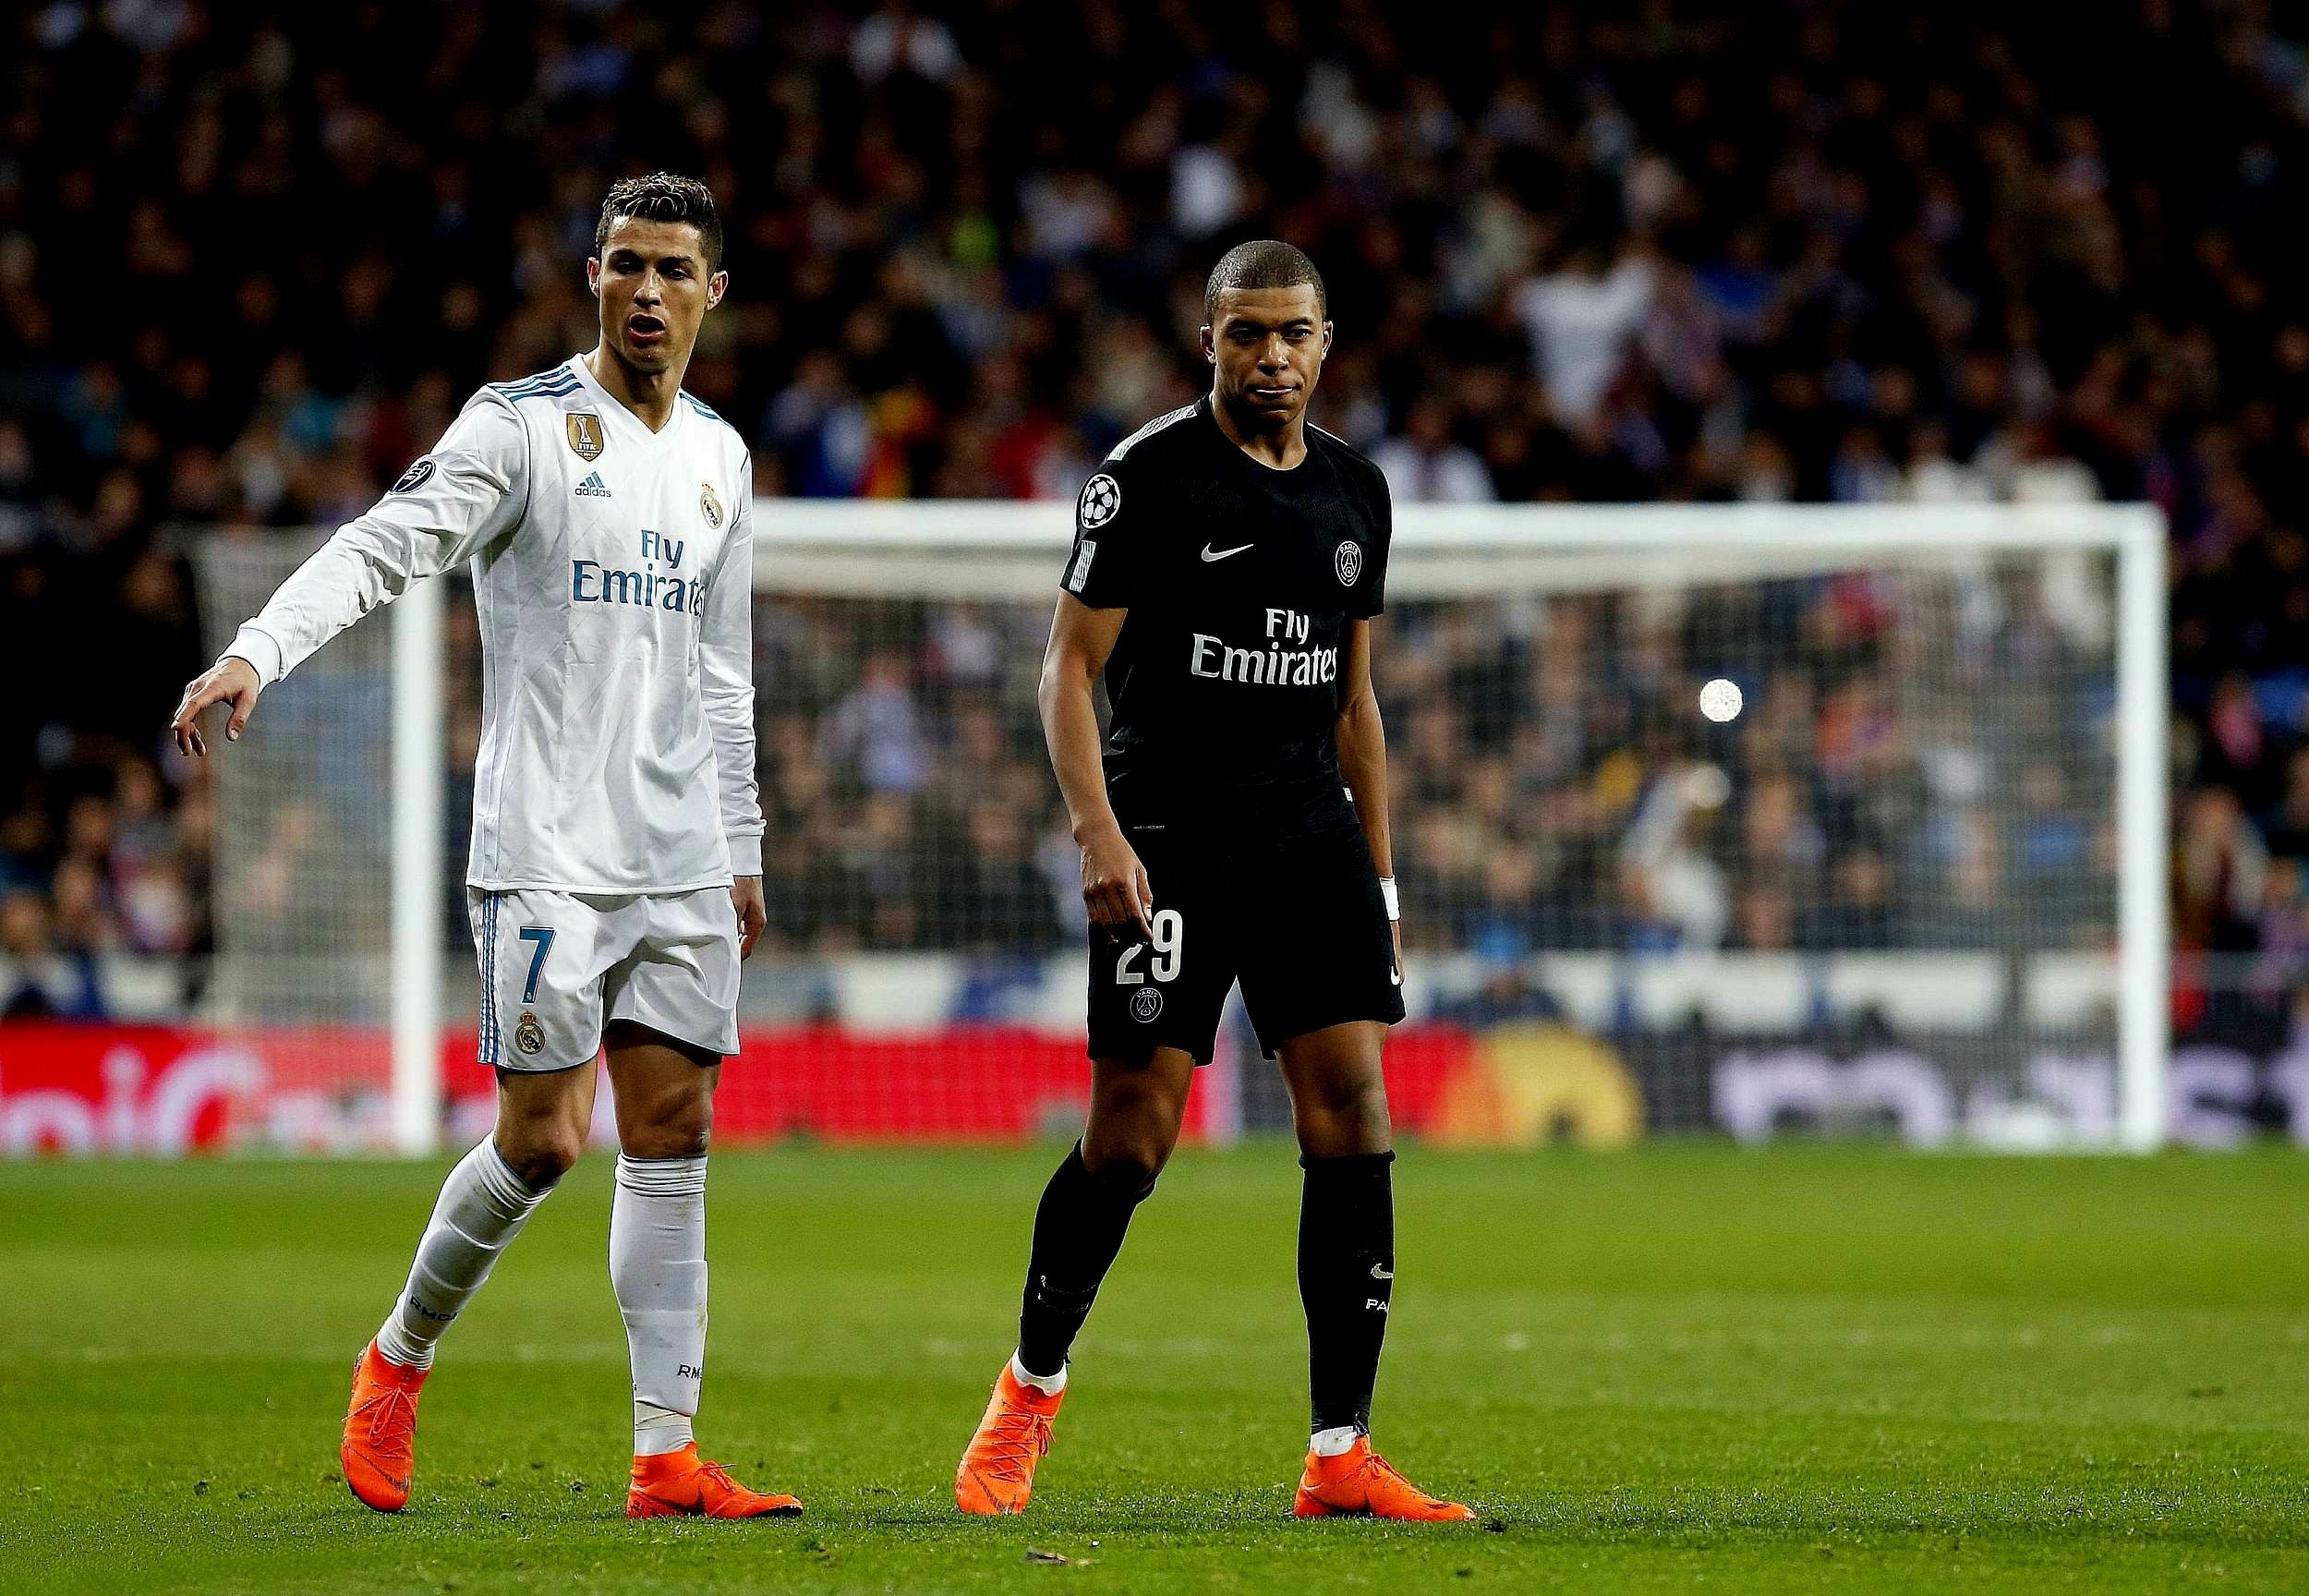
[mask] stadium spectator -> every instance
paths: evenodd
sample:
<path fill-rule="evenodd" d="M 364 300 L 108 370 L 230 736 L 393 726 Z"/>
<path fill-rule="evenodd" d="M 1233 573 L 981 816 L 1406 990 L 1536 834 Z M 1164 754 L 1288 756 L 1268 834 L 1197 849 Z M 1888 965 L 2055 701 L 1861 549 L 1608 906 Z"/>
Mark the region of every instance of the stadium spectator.
<path fill-rule="evenodd" d="M 1558 417 L 1574 427 L 1591 418 L 1621 369 L 1629 344 L 1650 315 L 1653 290 L 1653 268 L 1631 237 L 1625 256 L 1608 264 L 1597 248 L 1584 245 L 1573 250 L 1560 270 L 1529 280 L 1517 293 L 1517 303 L 1533 343 L 1532 357 Z"/>
<path fill-rule="evenodd" d="M 49 904 L 39 893 L 19 887 L 0 897 L 0 1020 L 98 1018 L 104 1012 L 93 961 L 86 950 L 59 947 L 53 936 Z"/>
<path fill-rule="evenodd" d="M 1480 455 L 1453 439 L 1450 410 L 1441 398 L 1425 394 L 1413 405 L 1404 435 L 1384 440 L 1372 452 L 1372 457 L 1385 476 L 1393 500 L 1399 503 L 1489 502 L 1497 498 L 1489 471 Z"/>

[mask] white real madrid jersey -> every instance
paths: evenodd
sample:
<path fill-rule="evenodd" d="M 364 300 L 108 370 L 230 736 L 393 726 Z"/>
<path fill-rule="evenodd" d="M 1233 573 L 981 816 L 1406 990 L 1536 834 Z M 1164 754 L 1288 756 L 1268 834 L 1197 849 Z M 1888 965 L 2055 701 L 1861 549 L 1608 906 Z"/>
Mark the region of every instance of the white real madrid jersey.
<path fill-rule="evenodd" d="M 756 784 L 750 629 L 752 538 L 750 456 L 736 431 L 684 392 L 662 430 L 653 433 L 574 357 L 551 371 L 478 392 L 432 452 L 417 462 L 371 511 L 345 526 L 285 581 L 226 651 L 250 662 L 267 685 L 287 674 L 336 634 L 419 580 L 470 561 L 482 643 L 484 700 L 467 882 L 485 890 L 532 888 L 616 894 L 695 889 L 760 873 L 762 820 Z"/>

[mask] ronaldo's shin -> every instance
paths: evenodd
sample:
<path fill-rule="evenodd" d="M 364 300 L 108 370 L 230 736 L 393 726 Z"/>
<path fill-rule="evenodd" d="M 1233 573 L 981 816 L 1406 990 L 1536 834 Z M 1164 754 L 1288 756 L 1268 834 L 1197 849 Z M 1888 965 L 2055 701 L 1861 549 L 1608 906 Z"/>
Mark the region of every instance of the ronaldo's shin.
<path fill-rule="evenodd" d="M 689 1443 L 699 1402 L 707 1323 L 707 1267 L 704 1257 L 706 1157 L 637 1160 L 620 1155 L 609 1236 L 610 1274 L 626 1331 L 631 1363 L 636 1457 L 671 1452 Z"/>
<path fill-rule="evenodd" d="M 405 1368 L 429 1369 L 439 1339 L 487 1280 L 497 1261 L 551 1189 L 538 1191 L 527 1186 L 499 1154 L 492 1136 L 471 1149 L 447 1177 L 420 1241 L 401 1297 L 375 1337 L 378 1350 L 388 1361 Z"/>
<path fill-rule="evenodd" d="M 1395 1261 L 1391 1167 L 1395 1154 L 1389 1153 L 1301 1159 L 1304 1177 L 1299 1242 L 1299 1283 L 1308 1325 L 1312 1429 L 1317 1433 L 1348 1427 L 1367 1433 L 1378 1365 L 1390 1313 Z"/>

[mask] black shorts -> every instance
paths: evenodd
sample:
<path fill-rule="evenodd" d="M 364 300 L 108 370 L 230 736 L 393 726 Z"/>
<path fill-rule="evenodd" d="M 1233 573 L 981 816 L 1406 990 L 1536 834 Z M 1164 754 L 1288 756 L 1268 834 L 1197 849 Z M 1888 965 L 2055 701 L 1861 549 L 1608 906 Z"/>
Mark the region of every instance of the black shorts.
<path fill-rule="evenodd" d="M 1331 828 L 1274 840 L 1235 843 L 1163 827 L 1124 825 L 1125 833 L 1147 871 L 1154 901 L 1154 940 L 1093 925 L 1089 938 L 1089 1053 L 1093 1058 L 1132 1059 L 1162 1046 L 1187 1051 L 1198 1065 L 1210 1062 L 1227 996 L 1239 980 L 1263 1052 L 1271 1058 L 1283 1041 L 1337 1024 L 1368 1019 L 1392 1024 L 1406 1016 L 1388 918 L 1367 840 L 1359 827 Z"/>

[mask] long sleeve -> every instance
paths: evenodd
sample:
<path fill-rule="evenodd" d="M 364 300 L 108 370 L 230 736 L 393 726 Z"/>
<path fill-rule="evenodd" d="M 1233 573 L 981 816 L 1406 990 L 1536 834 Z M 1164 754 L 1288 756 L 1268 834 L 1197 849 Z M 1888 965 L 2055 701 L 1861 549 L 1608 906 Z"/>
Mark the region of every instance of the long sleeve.
<path fill-rule="evenodd" d="M 268 687 L 289 673 L 338 633 L 424 579 L 461 563 L 514 526 L 526 504 L 528 470 L 526 431 L 511 404 L 484 390 L 453 422 L 433 451 L 417 462 L 370 511 L 345 526 L 281 585 L 258 616 L 244 623 L 224 653 L 249 661 Z"/>
<path fill-rule="evenodd" d="M 751 465 L 742 472 L 731 534 L 707 588 L 701 617 L 700 662 L 704 710 L 712 735 L 722 823 L 734 876 L 762 875 L 763 817 L 758 796 L 756 757 L 755 696 L 752 677 L 753 521 Z"/>

